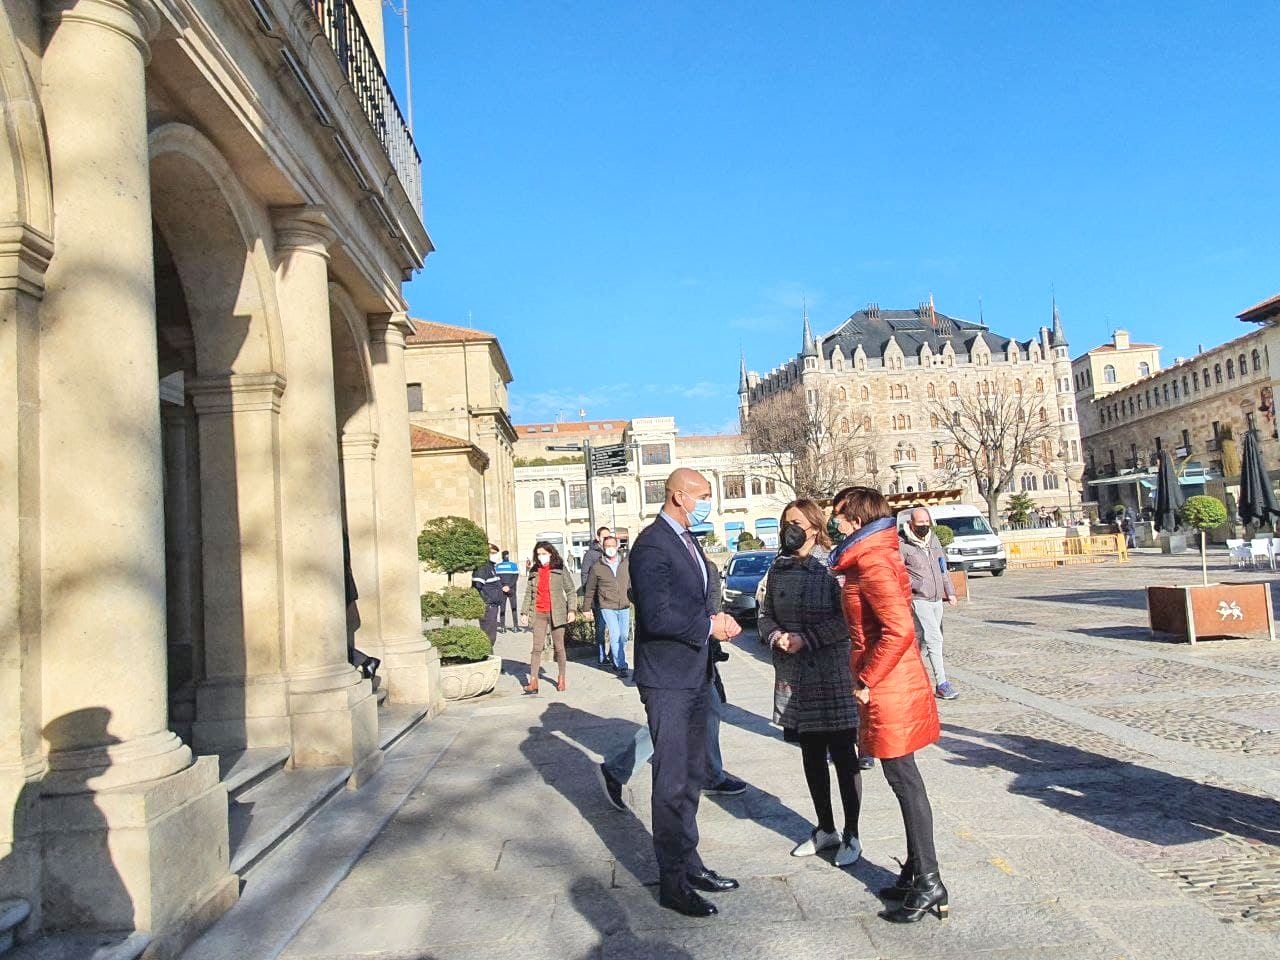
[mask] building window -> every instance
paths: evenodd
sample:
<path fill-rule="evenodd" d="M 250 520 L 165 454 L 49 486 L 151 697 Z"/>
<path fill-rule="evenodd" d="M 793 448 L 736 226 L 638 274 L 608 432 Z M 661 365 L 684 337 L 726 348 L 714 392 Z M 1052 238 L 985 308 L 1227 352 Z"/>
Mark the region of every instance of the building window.
<path fill-rule="evenodd" d="M 533 505 L 534 509 L 544 509 L 546 504 L 544 493 L 541 491 L 535 491 L 533 497 Z"/>
<path fill-rule="evenodd" d="M 627 490 L 623 487 L 619 486 L 613 490 L 613 500 L 615 504 L 625 504 L 627 501 Z"/>
<path fill-rule="evenodd" d="M 860 392 L 860 399 L 865 402 L 870 400 L 870 392 L 868 386 L 862 386 Z"/>
<path fill-rule="evenodd" d="M 641 448 L 641 463 L 646 466 L 671 464 L 671 457 L 670 446 L 666 444 L 643 444 Z"/>
<path fill-rule="evenodd" d="M 1259 351 L 1257 349 L 1253 349 L 1251 353 L 1252 365 L 1252 370 L 1256 373 L 1261 371 L 1261 360 Z"/>
<path fill-rule="evenodd" d="M 1226 369 L 1227 379 L 1230 380 L 1234 379 L 1235 373 L 1235 365 L 1233 359 L 1228 359 L 1226 362 Z"/>
<path fill-rule="evenodd" d="M 1181 445 L 1188 453 L 1190 449 L 1190 439 L 1189 430 L 1185 428 L 1181 430 Z"/>
<path fill-rule="evenodd" d="M 409 383 L 407 386 L 407 396 L 408 410 L 411 412 L 421 412 L 423 409 L 423 395 L 421 383 Z"/>
<path fill-rule="evenodd" d="M 1116 368 L 1112 365 L 1109 364 L 1104 366 L 1103 372 L 1104 376 L 1104 383 L 1113 384 L 1117 382 Z"/>
<path fill-rule="evenodd" d="M 1164 403 L 1168 403 L 1170 399 L 1169 392 L 1169 384 L 1165 383 L 1162 390 Z"/>
<path fill-rule="evenodd" d="M 1035 388 L 1037 392 L 1044 392 L 1044 383 L 1043 378 L 1037 378 L 1035 384 Z"/>
<path fill-rule="evenodd" d="M 588 505 L 587 499 L 587 488 L 586 484 L 570 484 L 569 489 L 570 509 L 587 509 Z"/>
<path fill-rule="evenodd" d="M 776 494 L 777 490 L 775 479 L 766 479 L 765 484 L 765 493 L 768 495 Z"/>
<path fill-rule="evenodd" d="M 1056 490 L 1059 488 L 1059 484 L 1057 475 L 1052 473 L 1046 473 L 1043 477 L 1043 489 L 1047 491 L 1052 490 Z"/>
<path fill-rule="evenodd" d="M 863 418 L 862 423 L 862 429 L 864 433 L 869 433 L 872 428 L 872 419 L 868 416 Z"/>
<path fill-rule="evenodd" d="M 600 498 L 602 505 L 609 505 L 613 502 L 612 489 L 606 486 L 600 489 Z"/>
<path fill-rule="evenodd" d="M 1072 462 L 1078 461 L 1079 457 L 1079 453 L 1078 442 L 1074 440 L 1070 441 L 1071 455 Z"/>
<path fill-rule="evenodd" d="M 762 481 L 758 478 L 752 478 L 751 483 L 751 492 L 752 496 L 758 496 L 762 495 Z"/>
<path fill-rule="evenodd" d="M 847 391 L 845 387 L 839 387 L 839 401 L 847 401 Z"/>
<path fill-rule="evenodd" d="M 1223 382 L 1222 371 L 1222 365 L 1218 363 L 1214 365 L 1214 380 L 1215 384 L 1220 384 Z"/>
<path fill-rule="evenodd" d="M 932 383 L 927 384 L 927 397 L 930 399 L 936 399 L 936 386 Z"/>
<path fill-rule="evenodd" d="M 644 484 L 644 500 L 646 504 L 660 504 L 665 502 L 665 480 L 646 480 Z"/>
<path fill-rule="evenodd" d="M 1042 406 L 1039 410 L 1039 420 L 1043 423 L 1048 421 L 1048 416 L 1046 408 Z"/>
<path fill-rule="evenodd" d="M 548 507 L 558 509 L 561 505 L 561 496 L 559 490 L 551 490 L 548 495 Z"/>
<path fill-rule="evenodd" d="M 1014 391 L 1015 395 L 1022 395 L 1023 391 L 1023 385 L 1021 380 L 1014 380 Z"/>
<path fill-rule="evenodd" d="M 1248 372 L 1247 357 L 1243 353 L 1239 355 L 1238 362 L 1238 366 L 1239 372 L 1242 377 Z"/>
<path fill-rule="evenodd" d="M 957 427 L 961 425 L 961 413 L 958 411 L 954 411 L 952 415 L 952 420 L 953 426 L 957 426 Z"/>
<path fill-rule="evenodd" d="M 1037 490 L 1037 480 L 1035 475 L 1031 474 L 1024 474 L 1021 478 L 1021 490 L 1025 492 L 1033 491 Z"/>
<path fill-rule="evenodd" d="M 1198 393 L 1200 383 L 1200 376 L 1198 371 L 1193 371 L 1191 375 L 1193 390 Z"/>
<path fill-rule="evenodd" d="M 953 397 L 958 397 L 958 393 L 959 393 L 957 384 L 953 381 L 948 383 L 948 396 Z"/>
<path fill-rule="evenodd" d="M 930 425 L 931 429 L 938 429 L 940 426 L 940 421 L 936 413 L 930 413 Z"/>
<path fill-rule="evenodd" d="M 1149 364 L 1145 362 L 1140 362 L 1138 365 L 1138 375 L 1140 378 L 1144 378 L 1150 375 L 1151 370 Z"/>
<path fill-rule="evenodd" d="M 726 475 L 723 479 L 723 483 L 724 499 L 728 500 L 735 499 L 745 499 L 746 494 L 745 481 L 744 475 Z"/>

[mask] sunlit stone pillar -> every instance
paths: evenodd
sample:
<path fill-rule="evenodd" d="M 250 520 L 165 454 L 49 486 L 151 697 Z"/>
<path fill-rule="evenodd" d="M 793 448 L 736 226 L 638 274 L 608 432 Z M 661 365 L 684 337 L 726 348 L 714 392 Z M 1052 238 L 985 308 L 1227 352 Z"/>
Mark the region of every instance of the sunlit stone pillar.
<path fill-rule="evenodd" d="M 287 383 L 281 407 L 286 599 L 285 663 L 289 681 L 293 739 L 292 764 L 299 766 L 349 764 L 356 783 L 375 771 L 383 759 L 377 743 L 376 705 L 370 685 L 348 662 L 341 517 L 341 505 L 328 280 L 328 249 L 335 238 L 324 211 L 314 207 L 276 209 L 274 214 L 277 288 L 283 330 Z"/>
<path fill-rule="evenodd" d="M 377 405 L 380 437 L 376 462 L 378 498 L 378 542 L 382 643 L 392 700 L 428 704 L 437 710 L 441 705 L 438 652 L 422 637 L 417 534 L 405 373 L 405 336 L 412 328 L 404 313 L 370 316 L 372 375 Z"/>
<path fill-rule="evenodd" d="M 45 6 L 46 41 L 41 80 L 53 184 L 56 233 L 41 316 L 42 714 L 49 769 L 42 786 L 45 928 L 132 928 L 159 931 L 223 909 L 237 894 L 227 866 L 227 802 L 214 757 L 193 760 L 190 750 L 167 728 L 165 542 L 144 72 L 149 40 L 161 23 L 149 0 L 58 0 Z"/>

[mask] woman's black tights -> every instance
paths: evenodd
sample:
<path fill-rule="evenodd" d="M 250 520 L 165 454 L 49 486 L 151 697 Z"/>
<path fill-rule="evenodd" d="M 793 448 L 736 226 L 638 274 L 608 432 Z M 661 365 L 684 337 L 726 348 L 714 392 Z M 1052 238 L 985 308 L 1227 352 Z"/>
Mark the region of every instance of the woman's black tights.
<path fill-rule="evenodd" d="M 834 765 L 845 817 L 844 831 L 857 837 L 862 788 L 856 746 L 856 729 L 839 731 L 799 734 L 805 777 L 816 811 L 818 827 L 827 832 L 835 832 L 828 764 L 828 755 Z"/>
<path fill-rule="evenodd" d="M 912 753 L 904 756 L 882 760 L 881 764 L 887 781 L 898 799 L 902 814 L 907 838 L 908 858 L 907 864 L 917 877 L 938 872 L 938 866 L 935 849 L 932 812 L 925 787 Z"/>

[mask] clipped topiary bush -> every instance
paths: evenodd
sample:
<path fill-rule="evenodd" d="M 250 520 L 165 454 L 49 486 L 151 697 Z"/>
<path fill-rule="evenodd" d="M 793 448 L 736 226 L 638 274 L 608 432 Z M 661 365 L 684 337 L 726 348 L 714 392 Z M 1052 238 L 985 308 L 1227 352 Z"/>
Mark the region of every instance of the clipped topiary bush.
<path fill-rule="evenodd" d="M 469 663 L 483 661 L 492 654 L 492 647 L 488 638 L 479 627 L 468 625 L 454 625 L 426 631 L 425 636 L 437 650 L 444 664 Z"/>
<path fill-rule="evenodd" d="M 1200 532 L 1200 549 L 1202 561 L 1202 582 L 1207 586 L 1207 560 L 1205 544 L 1205 532 L 1226 524 L 1228 517 L 1227 510 L 1222 501 L 1215 497 L 1207 495 L 1195 495 L 1186 499 L 1181 511 L 1181 517 L 1184 522 Z"/>
<path fill-rule="evenodd" d="M 484 601 L 474 589 L 461 587 L 449 587 L 442 591 L 434 591 L 423 594 L 421 598 L 421 610 L 423 619 L 443 619 L 446 625 L 453 620 L 478 620 L 483 617 L 485 610 Z"/>

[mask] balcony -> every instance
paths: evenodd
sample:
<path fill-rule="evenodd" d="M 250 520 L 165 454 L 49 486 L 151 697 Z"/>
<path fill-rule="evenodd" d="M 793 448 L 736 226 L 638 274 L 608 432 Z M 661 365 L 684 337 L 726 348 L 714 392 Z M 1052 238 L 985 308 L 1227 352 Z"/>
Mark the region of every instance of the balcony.
<path fill-rule="evenodd" d="M 399 108 L 373 46 L 351 0 L 308 0 L 334 53 L 363 110 L 420 219 L 422 214 L 421 159 L 404 117 Z"/>

